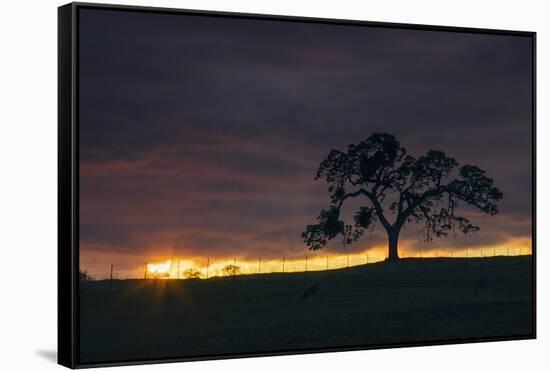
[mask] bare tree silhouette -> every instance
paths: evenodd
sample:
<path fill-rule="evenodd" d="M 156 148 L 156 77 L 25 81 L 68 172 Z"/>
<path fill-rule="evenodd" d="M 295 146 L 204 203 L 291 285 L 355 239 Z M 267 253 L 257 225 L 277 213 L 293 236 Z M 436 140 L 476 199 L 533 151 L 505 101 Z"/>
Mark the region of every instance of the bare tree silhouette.
<path fill-rule="evenodd" d="M 357 144 L 349 145 L 346 152 L 332 150 L 319 166 L 315 179 L 323 179 L 329 184 L 330 204 L 329 209 L 322 209 L 315 224 L 308 225 L 302 234 L 302 238 L 312 251 L 325 247 L 328 241 L 342 235 L 342 244 L 349 244 L 359 239 L 365 230 L 374 226 L 378 220 L 388 234 L 388 260 L 395 260 L 399 259 L 398 248 L 399 235 L 403 226 L 409 222 L 423 223 L 425 241 L 432 241 L 433 237 L 446 237 L 450 231 L 467 234 L 480 230 L 467 218 L 454 213 L 461 202 L 470 205 L 482 212 L 493 216 L 498 213 L 497 202 L 503 198 L 502 192 L 493 185 L 493 180 L 487 176 L 484 170 L 472 165 L 459 166 L 458 162 L 441 151 L 431 150 L 418 158 L 411 157 L 392 134 L 374 133 L 367 139 Z M 366 205 L 359 207 L 354 216 L 354 225 L 346 224 L 341 218 L 341 210 L 346 200 L 360 198 L 366 201 Z"/>

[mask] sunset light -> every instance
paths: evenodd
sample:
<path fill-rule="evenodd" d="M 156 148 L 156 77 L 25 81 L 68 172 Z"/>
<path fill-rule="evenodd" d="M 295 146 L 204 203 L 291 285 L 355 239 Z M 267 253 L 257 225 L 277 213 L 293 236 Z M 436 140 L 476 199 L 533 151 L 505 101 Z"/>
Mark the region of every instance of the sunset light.
<path fill-rule="evenodd" d="M 125 279 L 130 278 L 144 278 L 144 262 L 151 261 L 155 263 L 147 263 L 147 278 L 159 278 L 186 279 L 185 271 L 192 270 L 199 273 L 197 278 L 205 279 L 224 276 L 223 270 L 226 266 L 234 264 L 239 268 L 239 275 L 256 274 L 287 273 L 341 269 L 385 261 L 387 257 L 387 245 L 380 244 L 363 249 L 351 250 L 347 253 L 334 251 L 328 252 L 308 252 L 302 255 L 289 255 L 277 257 L 260 256 L 256 257 L 228 256 L 182 256 L 166 255 L 135 257 L 130 259 L 112 254 L 100 254 L 94 255 L 94 261 L 87 260 L 83 262 L 87 272 L 96 279 L 102 279 L 108 276 L 110 263 L 114 263 L 114 273 L 116 277 Z M 464 247 L 441 244 L 437 245 L 419 244 L 415 241 L 407 240 L 403 241 L 400 256 L 405 259 L 416 258 L 430 259 L 437 258 L 478 258 L 498 256 L 523 256 L 532 254 L 532 239 L 525 237 L 520 237 L 507 240 L 496 244 L 480 245 L 473 245 Z M 111 262 L 108 264 L 101 263 L 105 261 Z"/>
<path fill-rule="evenodd" d="M 165 275 L 169 275 L 169 271 L 171 266 L 171 260 L 168 260 L 162 263 L 149 264 L 148 267 L 148 271 L 154 275 L 164 276 Z"/>

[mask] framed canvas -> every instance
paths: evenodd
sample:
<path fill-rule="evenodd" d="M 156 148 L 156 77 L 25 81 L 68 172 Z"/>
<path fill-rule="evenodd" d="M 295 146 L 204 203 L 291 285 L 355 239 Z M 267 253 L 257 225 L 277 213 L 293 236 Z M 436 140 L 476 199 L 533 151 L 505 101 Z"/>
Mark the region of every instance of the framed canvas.
<path fill-rule="evenodd" d="M 535 338 L 535 32 L 512 31 L 75 3 L 59 7 L 59 174 L 58 215 L 59 363 L 71 368 L 491 341 Z"/>

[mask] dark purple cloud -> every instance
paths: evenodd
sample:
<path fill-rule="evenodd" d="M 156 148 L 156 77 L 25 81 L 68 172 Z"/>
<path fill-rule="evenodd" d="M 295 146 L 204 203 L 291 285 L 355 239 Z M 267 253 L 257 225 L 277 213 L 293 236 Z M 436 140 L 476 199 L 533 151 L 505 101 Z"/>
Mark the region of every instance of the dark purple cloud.
<path fill-rule="evenodd" d="M 441 149 L 463 163 L 471 163 L 486 169 L 505 194 L 500 215 L 494 218 L 473 217 L 483 228 L 474 238 L 443 241 L 444 245 L 490 244 L 531 235 L 531 41 L 529 37 L 258 20 L 83 9 L 80 14 L 80 76 L 81 244 L 83 252 L 106 251 L 130 255 L 149 254 L 156 248 L 169 246 L 173 253 L 206 256 L 269 256 L 303 254 L 300 232 L 328 202 L 326 186 L 312 179 L 318 164 L 331 148 L 343 148 L 377 131 L 392 132 L 414 156 L 431 148 Z M 375 231 L 360 242 L 359 247 L 384 243 L 383 232 Z M 410 226 L 402 239 L 416 241 L 417 232 Z"/>

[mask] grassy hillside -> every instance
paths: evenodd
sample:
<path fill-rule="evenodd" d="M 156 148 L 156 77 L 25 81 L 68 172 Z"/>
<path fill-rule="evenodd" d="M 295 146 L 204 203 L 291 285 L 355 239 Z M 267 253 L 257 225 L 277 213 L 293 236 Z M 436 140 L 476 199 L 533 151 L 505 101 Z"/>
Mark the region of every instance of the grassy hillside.
<path fill-rule="evenodd" d="M 320 272 L 254 275 L 204 280 L 133 280 L 88 282 L 81 285 L 81 362 L 215 355 L 233 353 L 277 351 L 347 346 L 374 346 L 408 342 L 472 339 L 531 335 L 533 330 L 532 307 L 532 262 L 530 256 L 476 259 L 407 259 L 395 264 L 377 263 L 340 270 Z M 318 295 L 309 303 L 300 303 L 305 288 L 318 285 Z"/>

